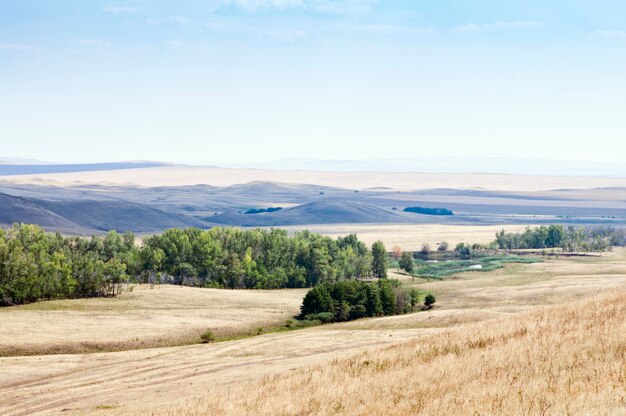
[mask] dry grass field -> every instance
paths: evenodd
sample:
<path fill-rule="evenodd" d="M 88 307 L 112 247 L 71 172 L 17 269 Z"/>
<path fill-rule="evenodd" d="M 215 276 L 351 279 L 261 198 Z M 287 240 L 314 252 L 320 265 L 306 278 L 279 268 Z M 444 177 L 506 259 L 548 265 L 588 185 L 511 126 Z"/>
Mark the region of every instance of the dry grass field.
<path fill-rule="evenodd" d="M 617 294 L 595 296 L 578 303 L 545 308 L 518 316 L 493 322 L 476 324 L 437 334 L 421 336 L 413 340 L 381 349 L 374 349 L 346 358 L 281 376 L 266 377 L 262 381 L 235 387 L 222 396 L 208 394 L 185 405 L 164 410 L 163 414 L 182 415 L 419 415 L 626 415 L 626 291 Z"/>
<path fill-rule="evenodd" d="M 203 289 L 166 285 L 153 287 L 145 285 L 133 287 L 132 292 L 125 292 L 115 298 L 101 298 L 47 301 L 15 307 L 0 308 L 0 320 L 2 324 L 0 334 L 0 356 L 123 350 L 193 343 L 198 341 L 201 333 L 210 330 L 220 337 L 242 334 L 260 327 L 269 327 L 282 324 L 289 318 L 298 313 L 305 290 L 245 291 Z"/>
<path fill-rule="evenodd" d="M 113 184 L 120 185 L 131 184 L 148 187 L 205 184 L 216 186 L 226 186 L 257 181 L 287 182 L 297 184 L 312 184 L 353 189 L 362 189 L 374 187 L 386 187 L 399 190 L 409 190 L 442 188 L 503 190 L 530 192 L 565 188 L 582 189 L 626 186 L 626 178 L 593 177 L 539 176 L 470 173 L 466 174 L 434 173 L 355 172 L 336 172 L 292 171 L 253 169 L 233 169 L 213 167 L 168 166 L 163 167 L 69 173 L 22 175 L 6 176 L 2 178 L 14 183 L 33 184 L 75 185 L 80 184 Z"/>
<path fill-rule="evenodd" d="M 419 281 L 405 278 L 407 283 L 438 294 L 436 310 L 395 317 L 375 318 L 209 344 L 90 354 L 48 355 L 0 358 L 0 415 L 97 414 L 154 414 L 158 415 L 255 414 L 412 414 L 420 410 L 428 414 L 473 414 L 553 414 L 624 414 L 619 401 L 624 399 L 624 337 L 626 289 L 626 251 L 621 250 L 598 257 L 560 258 L 534 264 L 513 264 L 492 273 L 466 273 L 448 281 Z"/>
<path fill-rule="evenodd" d="M 404 250 L 418 251 L 426 243 L 434 250 L 440 242 L 444 241 L 448 242 L 451 248 L 462 242 L 471 244 L 476 243 L 486 244 L 495 240 L 495 233 L 504 228 L 508 232 L 519 232 L 524 230 L 528 225 L 487 225 L 481 226 L 459 225 L 424 224 L 379 224 L 375 225 L 365 224 L 330 224 L 326 225 L 315 225 L 282 227 L 291 231 L 308 230 L 335 238 L 353 233 L 358 234 L 359 239 L 369 245 L 378 240 L 383 241 L 389 251 L 394 246 L 399 246 Z"/>

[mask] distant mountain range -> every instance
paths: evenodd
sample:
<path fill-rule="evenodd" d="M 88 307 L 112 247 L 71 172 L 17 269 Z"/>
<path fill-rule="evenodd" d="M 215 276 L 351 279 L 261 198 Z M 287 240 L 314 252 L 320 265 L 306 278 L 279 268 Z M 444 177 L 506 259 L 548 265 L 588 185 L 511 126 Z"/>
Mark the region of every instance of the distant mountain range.
<path fill-rule="evenodd" d="M 4 160 L 0 160 L 0 176 L 15 175 L 63 173 L 78 172 L 101 171 L 144 168 L 166 166 L 166 163 L 158 162 L 122 162 L 100 163 L 70 164 L 51 164 L 47 162 L 35 163 L 26 159 L 22 159 L 24 163 L 15 163 L 15 159 L 11 159 L 13 163 Z"/>
<path fill-rule="evenodd" d="M 489 173 L 535 175 L 578 176 L 626 177 L 626 163 L 614 163 L 583 161 L 576 161 L 553 159 L 497 157 L 455 158 L 428 158 L 382 158 L 358 160 L 325 160 L 302 158 L 284 158 L 271 162 L 240 164 L 234 164 L 227 167 L 292 170 L 330 171 L 345 172 L 365 171 L 404 172 L 451 173 Z"/>
<path fill-rule="evenodd" d="M 168 166 L 176 166 L 219 167 L 311 171 L 348 172 L 409 172 L 432 173 L 485 173 L 527 175 L 570 176 L 626 177 L 626 163 L 616 163 L 551 159 L 503 157 L 488 157 L 402 158 L 378 158 L 358 160 L 339 160 L 287 157 L 268 162 L 240 163 L 212 163 L 201 165 L 186 165 L 154 161 L 131 161 L 96 163 L 81 163 L 75 164 L 47 162 L 33 159 L 0 157 L 0 175 L 42 174 L 114 170 Z"/>

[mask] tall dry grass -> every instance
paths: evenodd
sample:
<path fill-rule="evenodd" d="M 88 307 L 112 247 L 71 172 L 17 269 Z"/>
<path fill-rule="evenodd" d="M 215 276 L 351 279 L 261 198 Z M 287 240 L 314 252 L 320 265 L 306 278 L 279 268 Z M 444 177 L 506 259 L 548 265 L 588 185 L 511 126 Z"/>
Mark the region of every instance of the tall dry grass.
<path fill-rule="evenodd" d="M 626 293 L 622 293 L 546 308 L 514 317 L 466 326 L 397 345 L 363 353 L 349 358 L 285 375 L 280 375 L 233 388 L 226 394 L 202 396 L 183 405 L 150 414 L 193 415 L 238 415 L 251 414 L 284 415 L 609 415 L 626 415 Z"/>

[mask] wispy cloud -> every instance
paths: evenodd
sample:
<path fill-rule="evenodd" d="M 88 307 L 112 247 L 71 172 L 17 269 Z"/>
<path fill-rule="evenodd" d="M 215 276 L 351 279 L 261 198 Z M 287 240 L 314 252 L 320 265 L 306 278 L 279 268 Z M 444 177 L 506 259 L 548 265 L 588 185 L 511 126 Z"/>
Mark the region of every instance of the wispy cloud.
<path fill-rule="evenodd" d="M 255 30 L 251 32 L 255 37 L 270 39 L 290 43 L 294 43 L 300 40 L 307 38 L 307 32 L 305 31 L 293 29 L 281 29 L 277 30 Z"/>
<path fill-rule="evenodd" d="M 164 42 L 165 47 L 169 49 L 179 49 L 183 46 L 183 42 L 176 40 L 168 40 Z"/>
<path fill-rule="evenodd" d="M 17 52 L 22 51 L 27 51 L 32 50 L 35 48 L 31 45 L 14 43 L 0 43 L 0 50 L 3 51 L 13 51 Z"/>
<path fill-rule="evenodd" d="M 238 36 L 260 40 L 270 40 L 282 42 L 293 43 L 309 38 L 309 32 L 300 29 L 288 28 L 264 28 L 242 25 L 235 25 L 225 22 L 211 22 L 204 25 L 207 29 L 214 33 L 223 35 Z"/>
<path fill-rule="evenodd" d="M 366 12 L 370 10 L 372 5 L 378 2 L 376 0 L 216 0 L 217 5 L 216 9 L 231 7 L 235 7 L 245 11 L 252 12 L 267 9 L 281 10 L 292 9 L 299 9 L 323 13 L 334 14 L 358 14 Z"/>
<path fill-rule="evenodd" d="M 493 31 L 512 30 L 518 30 L 539 29 L 543 27 L 542 22 L 532 21 L 498 21 L 493 23 L 483 24 L 468 23 L 458 26 L 452 30 L 455 32 L 462 33 L 476 33 Z"/>
<path fill-rule="evenodd" d="M 111 14 L 121 15 L 122 14 L 132 14 L 137 12 L 138 11 L 136 8 L 125 6 L 108 6 L 103 9 L 103 12 Z"/>
<path fill-rule="evenodd" d="M 386 24 L 347 24 L 339 23 L 334 25 L 335 28 L 348 32 L 359 33 L 386 34 L 392 35 L 395 34 L 418 34 L 431 35 L 436 33 L 432 28 L 414 28 L 402 25 Z"/>
<path fill-rule="evenodd" d="M 99 39 L 79 39 L 75 41 L 77 45 L 88 47 L 105 48 L 111 47 L 111 44 L 107 41 L 106 41 Z"/>
<path fill-rule="evenodd" d="M 626 31 L 616 30 L 597 30 L 597 31 L 591 34 L 591 36 L 596 38 L 613 39 L 622 39 L 626 40 Z"/>
<path fill-rule="evenodd" d="M 161 18 L 148 18 L 148 24 L 153 25 L 167 24 L 174 25 L 186 25 L 190 23 L 189 19 L 183 16 L 169 16 Z"/>

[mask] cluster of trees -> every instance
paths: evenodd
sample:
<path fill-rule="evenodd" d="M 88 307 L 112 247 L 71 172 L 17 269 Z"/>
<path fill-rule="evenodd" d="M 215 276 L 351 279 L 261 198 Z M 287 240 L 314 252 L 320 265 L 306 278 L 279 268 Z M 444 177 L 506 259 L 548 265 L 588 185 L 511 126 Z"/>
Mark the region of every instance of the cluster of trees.
<path fill-rule="evenodd" d="M 309 291 L 305 297 L 301 309 L 301 318 L 311 320 L 318 320 L 324 322 L 331 322 L 352 320 L 367 317 L 384 316 L 408 313 L 412 311 L 418 306 L 420 295 L 416 289 L 408 290 L 403 289 L 398 280 L 380 279 L 374 283 L 360 280 L 345 280 L 332 283 L 328 282 L 319 285 Z M 429 308 L 435 301 L 435 297 L 430 293 L 424 300 L 425 308 Z"/>
<path fill-rule="evenodd" d="M 127 280 L 130 264 L 135 264 L 139 259 L 132 234 L 109 233 L 106 237 L 88 239 L 76 237 L 65 238 L 59 234 L 53 235 L 47 234 L 39 227 L 32 225 L 19 225 L 5 231 L 0 228 L 0 305 L 8 305 L 25 303 L 43 299 L 108 296 L 117 294 L 122 284 Z"/>
<path fill-rule="evenodd" d="M 498 249 L 530 249 L 559 248 L 570 252 L 581 251 L 586 252 L 610 250 L 614 246 L 626 246 L 626 230 L 613 227 L 578 227 L 570 226 L 566 228 L 561 225 L 551 225 L 534 228 L 527 227 L 523 233 L 508 233 L 503 230 L 497 233 L 495 244 Z"/>
<path fill-rule="evenodd" d="M 299 232 L 290 237 L 285 230 L 273 229 L 268 231 L 259 229 L 247 230 L 217 227 L 209 230 L 190 229 L 170 229 L 161 234 L 146 238 L 141 249 L 142 269 L 150 281 L 155 279 L 171 283 L 207 287 L 276 289 L 311 287 L 324 282 L 373 276 L 386 277 L 386 252 L 383 244 L 377 241 L 371 250 L 353 234 L 335 239 L 306 231 Z"/>
<path fill-rule="evenodd" d="M 45 299 L 108 296 L 118 293 L 122 284 L 127 282 L 166 283 L 207 287 L 268 289 L 312 287 L 320 283 L 367 277 L 387 277 L 387 253 L 382 242 L 375 243 L 371 250 L 354 235 L 334 239 L 305 231 L 289 236 L 285 230 L 242 230 L 230 228 L 196 229 L 170 229 L 161 234 L 145 238 L 142 245 L 138 246 L 132 233 L 119 234 L 113 230 L 103 237 L 64 237 L 59 234 L 46 234 L 40 227 L 32 225 L 16 225 L 5 232 L 0 229 L 0 305 L 19 304 Z"/>
<path fill-rule="evenodd" d="M 447 216 L 454 215 L 452 211 L 448 209 L 442 208 L 427 208 L 416 206 L 418 207 L 408 207 L 403 210 L 404 212 L 408 212 L 428 215 Z"/>
<path fill-rule="evenodd" d="M 282 207 L 270 207 L 268 208 L 255 208 L 249 209 L 244 212 L 244 214 L 250 214 L 269 213 L 275 212 L 279 211 L 283 209 Z"/>

